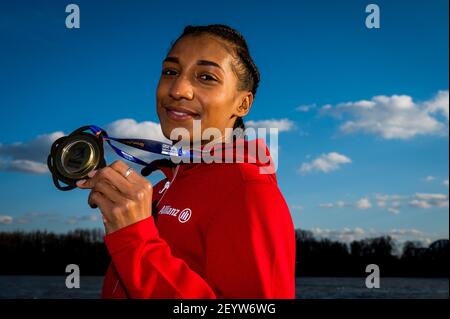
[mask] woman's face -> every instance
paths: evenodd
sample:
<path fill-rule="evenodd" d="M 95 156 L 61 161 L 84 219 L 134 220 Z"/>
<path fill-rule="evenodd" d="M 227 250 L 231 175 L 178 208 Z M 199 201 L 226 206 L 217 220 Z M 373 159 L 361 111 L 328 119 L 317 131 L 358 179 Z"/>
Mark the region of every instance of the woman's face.
<path fill-rule="evenodd" d="M 238 79 L 232 68 L 233 56 L 227 51 L 224 42 L 212 36 L 206 35 L 188 35 L 179 40 L 171 50 L 163 62 L 162 72 L 157 89 L 157 112 L 164 136 L 170 139 L 170 134 L 174 128 L 184 128 L 189 132 L 191 142 L 193 138 L 193 120 L 201 120 L 201 133 L 207 128 L 218 128 L 223 136 L 225 128 L 232 128 L 237 116 L 243 116 L 247 114 L 250 108 L 252 100 L 251 91 L 238 91 Z M 174 136 L 173 140 L 180 139 Z"/>

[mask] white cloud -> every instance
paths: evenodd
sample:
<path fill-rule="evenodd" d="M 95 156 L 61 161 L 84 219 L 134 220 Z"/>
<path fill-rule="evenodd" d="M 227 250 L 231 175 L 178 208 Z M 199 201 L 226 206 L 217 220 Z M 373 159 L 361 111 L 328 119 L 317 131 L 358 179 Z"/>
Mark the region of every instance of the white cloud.
<path fill-rule="evenodd" d="M 173 143 L 164 137 L 159 123 L 151 122 L 152 121 L 137 122 L 133 119 L 121 119 L 108 124 L 105 129 L 111 137 L 130 138 L 138 138 L 154 140 L 171 144 Z M 141 159 L 146 162 L 150 162 L 157 158 L 163 157 L 160 155 L 140 150 L 126 145 L 116 143 L 112 143 L 120 147 L 120 149 L 133 155 Z M 114 160 L 117 159 L 124 160 L 117 157 L 111 147 L 108 146 L 104 148 L 108 154 L 114 154 Z M 142 167 L 136 164 L 127 161 L 127 165 L 139 171 Z"/>
<path fill-rule="evenodd" d="M 48 168 L 46 164 L 33 161 L 29 160 L 15 160 L 9 161 L 1 160 L 0 158 L 0 171 L 12 171 L 30 173 L 43 174 L 49 172 Z"/>
<path fill-rule="evenodd" d="M 67 223 L 73 225 L 77 224 L 81 222 L 96 222 L 100 220 L 98 214 L 93 213 L 93 214 L 78 216 L 74 216 L 70 217 L 67 219 Z"/>
<path fill-rule="evenodd" d="M 433 113 L 439 113 L 443 115 L 446 119 L 448 122 L 449 120 L 449 92 L 448 90 L 446 91 L 439 91 L 433 99 L 425 103 L 428 112 Z"/>
<path fill-rule="evenodd" d="M 57 213 L 41 212 L 36 211 L 32 211 L 15 217 L 7 216 L 12 218 L 6 220 L 10 220 L 10 224 L 22 225 L 27 224 L 33 224 L 37 222 L 51 223 L 55 222 L 60 223 L 62 222 L 62 218 L 61 220 L 62 215 Z"/>
<path fill-rule="evenodd" d="M 48 134 L 44 134 L 40 135 L 33 139 L 27 142 L 17 142 L 9 144 L 0 144 L 0 157 L 9 158 L 13 160 L 28 160 L 38 162 L 46 162 L 49 151 L 52 144 L 55 140 L 64 135 L 64 132 L 59 131 Z"/>
<path fill-rule="evenodd" d="M 400 213 L 400 209 L 399 209 L 402 205 L 402 201 L 409 198 L 407 197 L 409 196 L 399 195 L 377 194 L 375 196 L 376 203 L 377 201 L 377 206 L 381 208 L 384 208 L 389 212 L 393 214 L 398 214 Z"/>
<path fill-rule="evenodd" d="M 245 122 L 245 126 L 249 128 L 254 128 L 255 130 L 258 128 L 265 128 L 268 130 L 271 128 L 278 128 L 279 133 L 280 132 L 291 131 L 295 127 L 294 122 L 288 119 L 268 119 L 270 120 L 251 121 L 253 120 L 247 121 Z"/>
<path fill-rule="evenodd" d="M 401 195 L 375 194 L 373 199 L 378 207 L 383 209 L 390 213 L 395 215 L 401 213 L 401 208 L 407 206 L 424 209 L 434 208 L 432 207 L 440 208 L 449 207 L 449 194 L 429 193 L 416 193 L 411 195 Z M 365 196 L 354 203 L 350 203 L 339 200 L 335 202 L 322 203 L 318 204 L 320 208 L 329 209 L 333 209 L 345 207 L 360 209 L 368 209 L 373 207 L 370 196 Z"/>
<path fill-rule="evenodd" d="M 433 176 L 428 176 L 423 179 L 427 182 L 435 181 L 433 180 L 437 179 Z"/>
<path fill-rule="evenodd" d="M 449 180 L 447 179 L 448 180 L 444 180 L 442 184 L 447 187 L 449 187 Z"/>
<path fill-rule="evenodd" d="M 9 144 L 0 144 L 0 171 L 15 171 L 40 174 L 47 173 L 48 169 L 46 163 L 47 157 L 50 151 L 51 144 L 60 137 L 64 135 L 64 133 L 60 131 L 41 135 L 29 141 L 25 142 L 17 142 Z"/>
<path fill-rule="evenodd" d="M 433 207 L 426 201 L 422 200 L 418 200 L 414 199 L 416 200 L 412 200 L 409 202 L 411 206 L 415 207 L 424 208 L 429 208 Z"/>
<path fill-rule="evenodd" d="M 129 138 L 139 138 L 155 140 L 170 143 L 170 141 L 164 137 L 159 123 L 152 122 L 150 121 L 138 122 L 133 119 L 121 119 L 108 124 L 105 128 L 109 135 L 114 137 Z"/>
<path fill-rule="evenodd" d="M 423 102 L 414 102 L 410 96 L 404 95 L 383 96 L 385 95 L 374 96 L 371 100 L 364 100 L 353 102 L 340 103 L 334 107 L 329 106 L 321 108 L 321 113 L 331 115 L 341 119 L 345 113 L 351 117 L 340 126 L 340 130 L 345 133 L 364 132 L 381 136 L 385 139 L 409 139 L 419 135 L 448 135 L 448 109 L 449 111 L 448 91 L 439 91 L 435 97 L 430 100 Z M 437 113 L 443 115 L 447 121 L 441 121 L 435 116 Z"/>
<path fill-rule="evenodd" d="M 315 104 L 309 104 L 307 105 L 301 105 L 296 107 L 295 110 L 301 112 L 307 112 L 317 107 L 317 105 Z"/>
<path fill-rule="evenodd" d="M 397 208 L 401 206 L 401 203 L 399 201 L 395 201 L 391 203 L 392 207 Z"/>
<path fill-rule="evenodd" d="M 337 201 L 336 203 L 336 207 L 342 208 L 343 207 L 347 205 L 344 201 Z"/>
<path fill-rule="evenodd" d="M 439 207 L 448 207 L 449 205 L 449 195 L 445 194 L 434 194 L 416 193 L 415 195 L 415 199 L 411 200 L 409 204 L 414 207 L 424 208 Z"/>
<path fill-rule="evenodd" d="M 387 211 L 393 214 L 399 214 L 400 212 L 401 211 L 397 208 L 393 207 L 390 207 L 386 210 L 389 210 Z"/>
<path fill-rule="evenodd" d="M 359 209 L 367 209 L 372 207 L 372 204 L 370 202 L 368 198 L 363 198 L 359 200 L 358 200 L 356 204 L 356 207 Z"/>
<path fill-rule="evenodd" d="M 368 209 L 372 207 L 372 205 L 369 199 L 370 198 L 364 197 L 366 198 L 362 198 L 354 203 L 347 203 L 341 200 L 339 200 L 333 203 L 323 203 L 319 204 L 320 209 L 321 208 L 332 209 L 338 208 L 349 207 L 360 209 Z M 377 203 L 379 207 L 384 207 L 386 206 L 379 206 L 381 205 L 387 205 L 385 204 L 387 203 L 378 201 Z"/>
<path fill-rule="evenodd" d="M 344 155 L 340 154 L 336 152 L 329 152 L 331 153 L 319 155 L 319 157 L 308 163 L 302 163 L 301 168 L 300 166 L 299 172 L 303 174 L 314 171 L 320 171 L 326 173 L 339 169 L 341 165 L 352 163 L 351 159 Z"/>
<path fill-rule="evenodd" d="M 448 195 L 444 194 L 432 194 L 420 193 L 416 193 L 416 198 L 426 200 L 444 200 L 448 199 Z"/>
<path fill-rule="evenodd" d="M 4 215 L 0 215 L 0 225 L 4 225 L 11 224 L 13 222 L 13 218 L 12 216 Z"/>
<path fill-rule="evenodd" d="M 348 228 L 344 228 L 341 230 L 328 229 L 316 228 L 311 229 L 311 231 L 315 237 L 322 238 L 326 238 L 335 241 L 345 242 L 348 243 L 355 240 L 359 240 L 365 237 L 366 233 L 364 229 L 357 227 L 353 229 Z"/>
<path fill-rule="evenodd" d="M 435 206 L 440 207 L 449 207 L 449 200 L 447 199 L 448 200 L 439 201 L 435 203 Z"/>
<path fill-rule="evenodd" d="M 407 196 L 403 195 L 399 195 L 393 194 L 395 195 L 381 194 L 376 194 L 375 196 L 377 200 L 383 201 L 387 201 L 396 200 L 396 201 L 401 200 L 407 198 Z"/>
<path fill-rule="evenodd" d="M 311 231 L 315 237 L 322 238 L 326 238 L 335 241 L 343 242 L 347 243 L 351 242 L 355 240 L 359 240 L 366 236 L 366 232 L 361 228 L 357 227 L 353 229 L 353 230 L 349 228 L 345 228 L 341 230 L 328 229 L 316 228 L 311 229 Z"/>
<path fill-rule="evenodd" d="M 350 205 L 341 200 L 339 200 L 334 203 L 325 203 L 319 204 L 319 207 L 324 208 L 340 208 L 345 207 Z"/>
<path fill-rule="evenodd" d="M 449 204 L 449 196 L 446 194 L 430 193 L 417 193 L 412 195 L 396 195 L 376 194 L 375 198 L 376 198 L 378 207 L 385 208 L 390 212 L 394 214 L 400 213 L 400 208 L 407 205 L 418 208 L 426 208 L 424 209 L 435 207 L 447 207 Z"/>
<path fill-rule="evenodd" d="M 389 233 L 392 235 L 402 235 L 418 236 L 423 235 L 423 232 L 416 229 L 392 229 Z"/>
<path fill-rule="evenodd" d="M 386 201 L 379 200 L 378 202 L 377 200 L 377 206 L 382 208 L 386 207 Z"/>
<path fill-rule="evenodd" d="M 443 207 L 448 207 L 449 205 L 449 195 L 445 194 L 432 194 L 420 193 L 416 193 L 414 197 L 409 203 L 411 206 L 420 208 Z"/>
<path fill-rule="evenodd" d="M 10 171 L 30 173 L 43 174 L 48 172 L 46 161 L 52 144 L 56 139 L 65 135 L 63 131 L 57 131 L 52 133 L 40 135 L 30 141 L 24 142 L 17 142 L 9 144 L 0 144 L 0 171 Z M 171 143 L 163 135 L 159 124 L 153 122 L 147 121 L 139 123 L 132 119 L 123 119 L 112 122 L 104 127 L 110 136 L 128 138 L 132 137 L 156 140 Z M 153 159 L 150 153 L 141 151 L 136 149 L 121 145 L 121 148 L 143 158 L 145 160 Z M 110 147 L 106 146 L 107 153 L 111 153 Z"/>
<path fill-rule="evenodd" d="M 420 231 L 416 229 L 393 229 L 386 233 L 388 235 L 395 240 L 396 240 L 401 243 L 403 243 L 406 241 L 417 241 L 422 243 L 422 244 L 427 246 L 433 242 L 434 240 L 441 239 L 440 237 L 435 234 L 428 234 L 424 232 Z"/>
<path fill-rule="evenodd" d="M 376 231 L 372 229 L 368 230 L 368 231 L 356 226 L 354 229 L 348 228 L 344 228 L 340 230 L 321 228 L 313 228 L 311 231 L 315 237 L 322 238 L 327 238 L 334 241 L 338 241 L 346 243 L 349 243 L 355 240 L 359 240 L 384 236 L 389 236 L 401 244 L 410 240 L 422 242 L 423 244 L 428 245 L 434 240 L 441 239 L 442 237 L 435 234 L 429 234 L 416 229 L 392 229 L 388 231 Z"/>
<path fill-rule="evenodd" d="M 27 224 L 31 221 L 29 219 L 23 218 L 18 218 L 15 223 L 18 224 Z"/>
<path fill-rule="evenodd" d="M 320 107 L 320 114 L 324 114 L 331 115 L 337 118 L 341 118 L 341 115 L 336 112 L 333 111 L 333 106 L 331 104 L 327 104 Z"/>

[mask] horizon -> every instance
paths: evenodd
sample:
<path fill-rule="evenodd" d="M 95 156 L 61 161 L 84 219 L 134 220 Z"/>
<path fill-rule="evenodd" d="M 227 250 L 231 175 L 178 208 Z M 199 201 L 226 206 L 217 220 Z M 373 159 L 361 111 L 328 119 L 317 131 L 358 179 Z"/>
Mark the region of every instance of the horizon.
<path fill-rule="evenodd" d="M 46 165 L 46 158 L 53 140 L 83 125 L 91 123 L 105 128 L 111 136 L 164 140 L 155 109 L 155 91 L 161 70 L 161 64 L 171 43 L 187 24 L 225 23 L 234 27 L 244 35 L 261 74 L 261 83 L 250 113 L 243 120 L 248 127 L 279 128 L 277 182 L 287 202 L 296 229 L 311 230 L 314 234 L 346 240 L 377 234 L 389 234 L 401 241 L 414 240 L 429 244 L 437 239 L 449 239 L 449 218 L 448 153 L 449 149 L 448 32 L 448 1 L 436 0 L 432 2 L 377 1 L 381 11 L 381 28 L 369 30 L 365 24 L 367 3 L 357 0 L 340 3 L 325 0 L 300 2 L 284 1 L 269 4 L 234 1 L 224 8 L 203 1 L 166 3 L 137 1 L 131 6 L 124 1 L 106 5 L 100 1 L 77 1 L 81 12 L 80 29 L 66 29 L 66 2 L 22 1 L 0 4 L 0 41 L 4 44 L 0 53 L 0 106 L 0 179 L 0 231 L 47 229 L 64 233 L 80 227 L 102 227 L 101 214 L 87 205 L 87 192 L 80 189 L 65 193 L 55 189 Z M 147 160 L 155 159 L 153 155 L 133 150 L 129 151 Z M 119 158 L 107 146 L 107 164 Z M 153 185 L 164 176 L 158 172 L 148 177 Z M 242 9 L 237 12 L 233 7 L 239 4 Z M 131 164 L 137 171 L 142 167 Z"/>
<path fill-rule="evenodd" d="M 373 233 L 368 236 L 358 238 L 344 239 L 331 236 L 330 237 L 318 235 L 312 231 L 307 229 L 296 228 L 294 230 L 297 237 L 300 232 L 307 232 L 311 234 L 313 239 L 318 241 L 323 240 L 328 240 L 348 245 L 353 242 L 357 242 L 376 239 L 379 238 L 386 238 L 388 237 L 393 240 L 395 245 L 401 245 L 401 249 L 407 243 L 415 243 L 420 244 L 422 248 L 428 248 L 434 243 L 442 240 L 449 241 L 449 238 L 438 238 L 430 242 L 423 241 L 417 240 L 402 240 L 385 233 Z M 41 233 L 59 235 L 68 235 L 80 231 L 100 231 L 102 236 L 106 235 L 103 228 L 99 227 L 95 228 L 75 228 L 62 232 L 54 231 L 46 229 L 39 229 L 41 228 L 25 230 L 21 229 L 12 229 L 5 231 L 0 230 L 0 234 L 5 233 L 3 234 L 19 233 L 24 234 L 37 233 Z M 397 252 L 401 254 L 401 251 Z M 399 248 L 398 246 L 395 248 Z"/>

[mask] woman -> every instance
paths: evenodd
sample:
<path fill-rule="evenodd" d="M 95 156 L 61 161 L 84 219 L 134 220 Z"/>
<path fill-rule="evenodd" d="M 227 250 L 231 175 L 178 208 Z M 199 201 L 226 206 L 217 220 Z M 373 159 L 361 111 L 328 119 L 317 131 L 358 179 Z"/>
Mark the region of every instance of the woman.
<path fill-rule="evenodd" d="M 106 298 L 294 298 L 295 235 L 288 207 L 277 185 L 275 174 L 263 174 L 260 169 L 267 165 L 250 153 L 244 153 L 245 163 L 181 163 L 173 167 L 165 165 L 159 167 L 167 177 L 153 187 L 145 178 L 134 172 L 123 162 L 119 161 L 90 175 L 90 179 L 79 183 L 78 187 L 91 189 L 88 202 L 91 206 L 100 208 L 106 228 L 105 242 L 112 259 L 104 281 L 102 296 Z M 202 132 L 209 128 L 217 128 L 222 134 L 220 139 L 212 139 L 212 144 L 220 150 L 229 145 L 254 143 L 267 152 L 266 146 L 259 140 L 251 142 L 241 139 L 233 139 L 225 132 L 232 128 L 245 128 L 242 119 L 250 110 L 259 83 L 259 73 L 251 57 L 245 40 L 236 30 L 224 25 L 188 26 L 173 45 L 163 63 L 163 68 L 157 91 L 157 112 L 164 135 L 169 139 L 174 129 L 183 128 L 193 136 L 193 122 L 200 119 Z M 211 139 L 201 140 L 202 150 Z M 156 160 L 152 165 L 165 163 Z"/>

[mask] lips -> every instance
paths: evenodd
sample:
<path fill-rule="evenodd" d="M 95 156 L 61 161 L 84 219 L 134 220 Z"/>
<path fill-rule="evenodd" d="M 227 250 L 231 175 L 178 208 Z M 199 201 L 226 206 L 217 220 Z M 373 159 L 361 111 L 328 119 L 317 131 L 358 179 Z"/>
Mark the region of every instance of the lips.
<path fill-rule="evenodd" d="M 168 117 L 176 121 L 182 121 L 195 118 L 199 116 L 199 114 L 192 111 L 188 109 L 182 107 L 166 106 L 164 107 L 166 111 Z"/>

